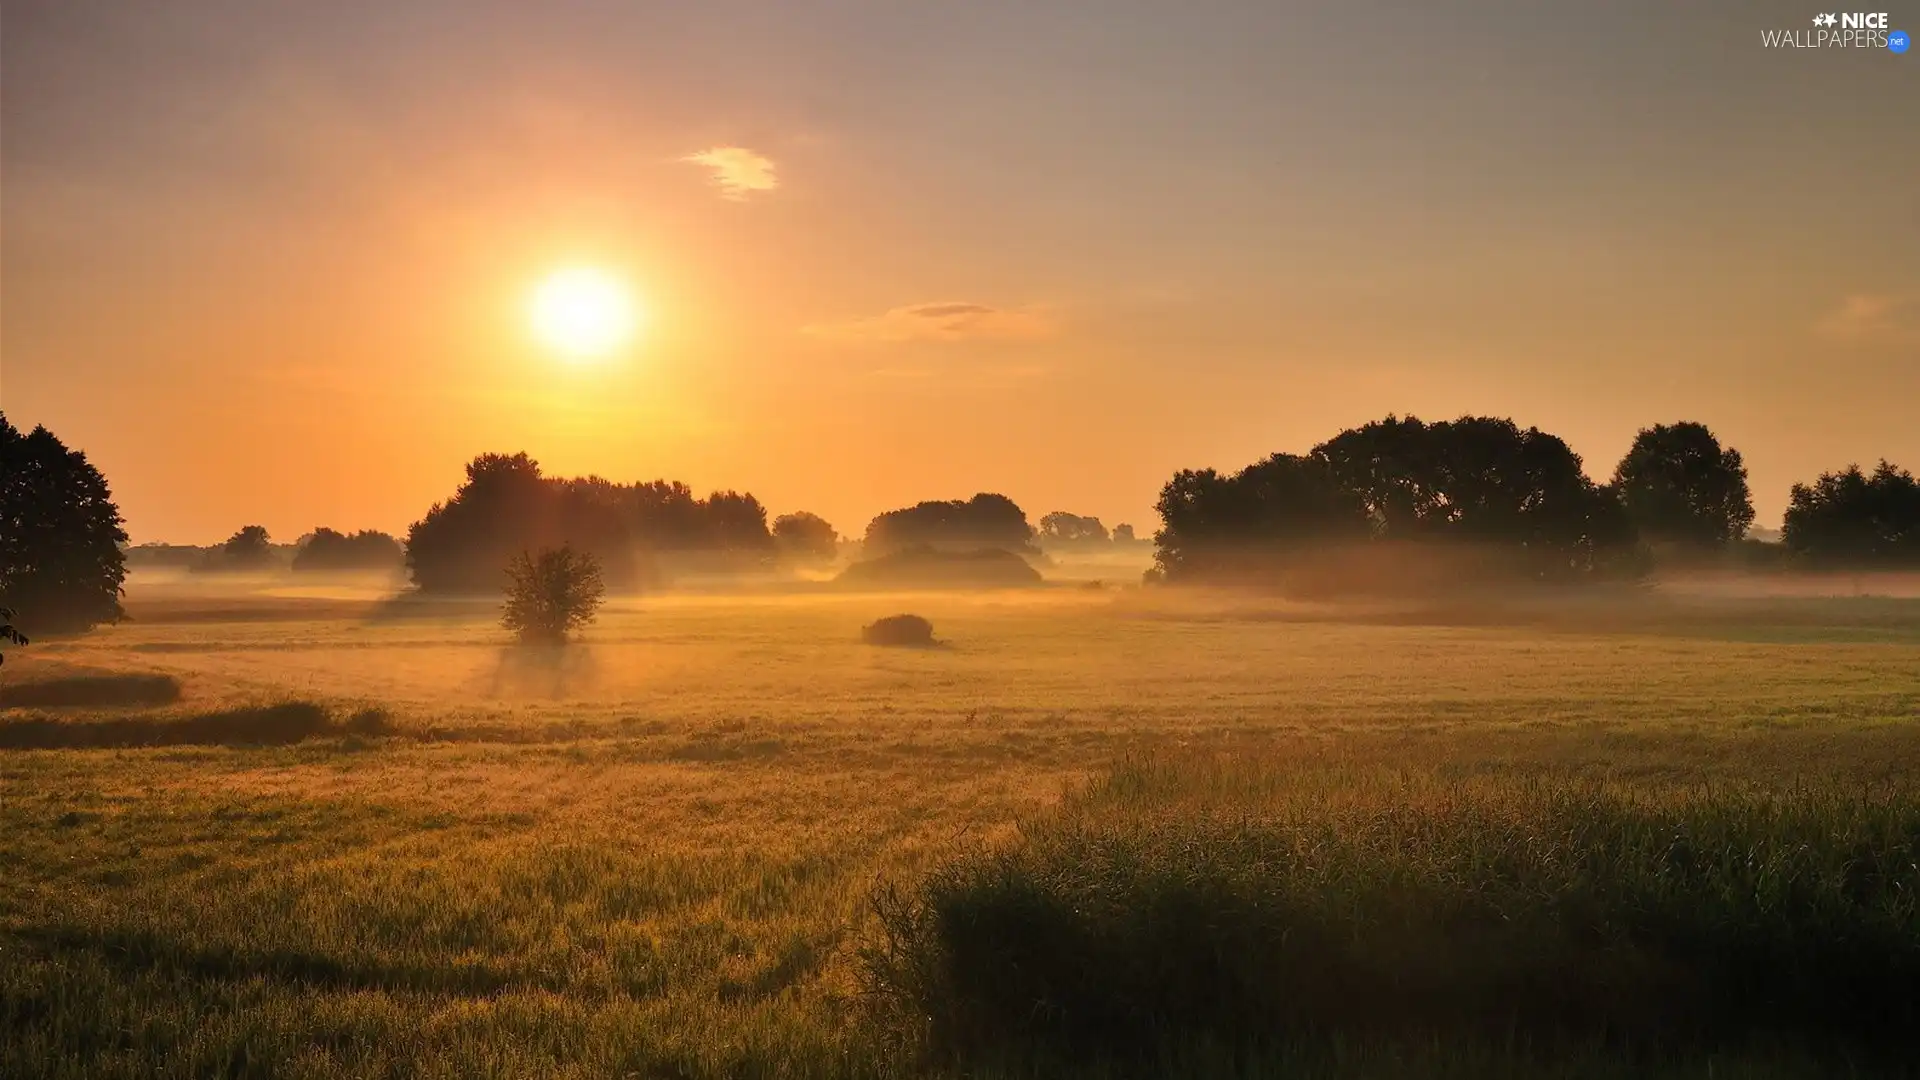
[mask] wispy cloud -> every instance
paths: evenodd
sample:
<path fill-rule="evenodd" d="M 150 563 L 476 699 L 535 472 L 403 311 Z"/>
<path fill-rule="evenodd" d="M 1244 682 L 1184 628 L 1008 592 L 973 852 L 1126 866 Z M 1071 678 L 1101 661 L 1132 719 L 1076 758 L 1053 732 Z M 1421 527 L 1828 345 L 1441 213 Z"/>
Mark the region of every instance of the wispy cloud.
<path fill-rule="evenodd" d="M 1821 321 L 1818 328 L 1831 336 L 1853 340 L 1863 340 L 1920 336 L 1920 290 L 1901 293 L 1866 293 L 1847 296 L 1838 309 Z"/>
<path fill-rule="evenodd" d="M 763 155 L 743 147 L 722 146 L 710 148 L 681 158 L 682 162 L 701 165 L 711 170 L 712 179 L 724 198 L 741 202 L 753 194 L 771 191 L 779 186 L 775 163 Z"/>
<path fill-rule="evenodd" d="M 804 327 L 805 334 L 845 341 L 896 342 L 919 341 L 952 342 L 975 340 L 1034 340 L 1053 336 L 1059 330 L 1055 321 L 1044 312 L 1033 308 L 1000 308 L 969 302 L 935 302 L 895 308 L 879 315 Z"/>

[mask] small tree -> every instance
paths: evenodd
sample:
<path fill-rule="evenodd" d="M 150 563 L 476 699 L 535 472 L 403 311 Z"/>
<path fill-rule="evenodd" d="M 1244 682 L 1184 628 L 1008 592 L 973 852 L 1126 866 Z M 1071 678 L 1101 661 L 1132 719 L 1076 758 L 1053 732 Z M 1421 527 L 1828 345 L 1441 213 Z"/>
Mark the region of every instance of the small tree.
<path fill-rule="evenodd" d="M 522 642 L 564 644 L 571 632 L 592 622 L 602 601 L 604 588 L 599 565 L 592 555 L 564 546 L 557 549 L 544 549 L 536 556 L 523 551 L 507 567 L 509 582 L 502 620 L 503 627 L 516 633 Z"/>
<path fill-rule="evenodd" d="M 29 644 L 29 639 L 18 631 L 12 624 L 12 619 L 17 616 L 12 609 L 0 607 L 0 642 L 10 642 L 16 646 L 25 646 Z M 4 654 L 0 654 L 0 663 L 4 663 Z"/>

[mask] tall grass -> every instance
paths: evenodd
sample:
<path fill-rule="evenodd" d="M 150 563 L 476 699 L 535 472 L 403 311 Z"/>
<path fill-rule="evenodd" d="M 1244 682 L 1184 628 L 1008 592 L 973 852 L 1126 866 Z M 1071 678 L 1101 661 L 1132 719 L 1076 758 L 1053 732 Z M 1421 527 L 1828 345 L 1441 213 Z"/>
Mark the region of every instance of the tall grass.
<path fill-rule="evenodd" d="M 1621 789 L 1583 780 L 1487 776 L 1451 782 L 1416 772 L 1311 770 L 1281 760 L 1135 759 L 1003 845 L 955 857 L 920 882 L 880 894 L 881 943 L 868 955 L 869 982 L 906 1039 L 937 1060 L 1084 1059 L 1154 1062 L 1222 1045 L 1238 1052 L 1348 1040 L 1448 1038 L 1549 1048 L 1602 1046 L 1659 1060 L 1781 1037 L 1815 1055 L 1890 1054 L 1920 1029 L 1920 805 L 1911 791 Z"/>

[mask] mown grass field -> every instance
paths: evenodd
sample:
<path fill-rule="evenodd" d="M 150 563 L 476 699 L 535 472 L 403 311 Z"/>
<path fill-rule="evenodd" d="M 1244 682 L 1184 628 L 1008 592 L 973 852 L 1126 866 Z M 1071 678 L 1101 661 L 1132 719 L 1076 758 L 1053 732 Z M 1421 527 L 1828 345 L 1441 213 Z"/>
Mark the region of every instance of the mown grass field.
<path fill-rule="evenodd" d="M 1420 611 L 1286 605 L 1072 587 L 994 595 L 886 596 L 817 591 L 668 597 L 614 603 L 584 640 L 562 655 L 505 648 L 486 608 L 383 603 L 352 592 L 135 587 L 133 622 L 9 656 L 0 688 L 0 1076 L 881 1076 L 1145 1071 L 1154 1075 L 1822 1075 L 1900 1071 L 1900 1057 L 1869 1031 L 1865 1047 L 1711 1025 L 1668 1047 L 1661 1022 L 1568 1025 L 1567 1039 L 1540 1037 L 1501 1010 L 1552 966 L 1514 964 L 1516 983 L 1477 982 L 1482 1022 L 1465 1026 L 1386 997 L 1426 1028 L 1362 1022 L 1351 1005 L 1291 1027 L 1288 1002 L 1315 995 L 1293 975 L 1217 1002 L 1270 1035 L 1179 1019 L 1177 1007 L 1116 1023 L 1167 1028 L 1177 1039 L 1123 1046 L 1006 1020 L 1004 1002 L 959 984 L 903 986 L 902 959 L 918 963 L 965 938 L 908 941 L 942 896 L 971 911 L 974 874 L 995 863 L 1048 884 L 1033 896 L 1066 898 L 1064 932 L 1108 943 L 1068 959 L 1081 970 L 1120 954 L 1188 972 L 1181 949 L 1269 941 L 1273 879 L 1306 896 L 1316 878 L 1283 870 L 1300 822 L 1464 834 L 1462 821 L 1545 823 L 1571 806 L 1605 809 L 1606 835 L 1729 820 L 1716 850 L 1854 846 L 1778 867 L 1843 937 L 1871 926 L 1885 952 L 1916 942 L 1912 777 L 1920 764 L 1920 601 L 1651 595 Z M 1459 924 L 1425 925 L 1407 912 L 1534 910 L 1515 898 L 1576 893 L 1562 861 L 1501 863 L 1500 889 L 1472 888 L 1474 851 L 1557 850 L 1529 839 L 1531 825 L 1457 848 L 1356 840 L 1341 864 L 1383 867 L 1346 912 L 1446 940 Z M 1192 882 L 1220 869 L 1215 907 L 1189 905 L 1181 926 L 1237 911 L 1241 936 L 1152 938 L 1165 923 L 1078 925 L 1102 898 L 1157 895 L 1154 875 L 1079 878 L 1087 844 Z M 933 619 L 938 650 L 877 649 L 859 641 L 874 617 L 910 610 Z M 1831 989 L 1796 956 L 1823 955 L 1824 930 L 1789 938 L 1794 993 Z M 1430 1000 L 1472 952 L 1408 955 Z M 1750 876 L 1672 877 L 1667 893 L 1757 894 Z M 1658 882 L 1668 847 L 1622 839 L 1618 864 Z M 1600 890 L 1600 924 L 1639 935 L 1625 892 Z M 1168 853 L 1243 843 L 1258 859 L 1189 865 Z M 1636 992 L 1628 981 L 1589 988 L 1602 1012 Z M 1867 892 L 1848 891 L 1848 866 L 1880 860 Z M 1736 903 L 1727 927 L 1773 925 Z"/>

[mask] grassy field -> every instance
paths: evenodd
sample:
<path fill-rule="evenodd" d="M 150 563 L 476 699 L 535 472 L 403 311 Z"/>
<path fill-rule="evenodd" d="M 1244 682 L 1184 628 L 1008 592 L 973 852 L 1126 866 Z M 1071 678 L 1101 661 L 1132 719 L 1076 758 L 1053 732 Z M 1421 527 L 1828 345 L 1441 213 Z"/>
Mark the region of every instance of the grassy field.
<path fill-rule="evenodd" d="M 1920 601 L 1655 594 L 1367 611 L 1073 586 L 994 595 L 869 596 L 819 589 L 623 600 L 562 654 L 506 648 L 485 606 L 406 604 L 353 588 L 191 590 L 137 583 L 128 603 L 136 621 L 8 656 L 0 705 L 0 1076 L 838 1076 L 1089 1073 L 1379 1075 L 1815 1075 L 1899 1070 L 1876 1027 L 1835 1043 L 1726 1026 L 1699 983 L 1673 993 L 1699 1032 L 1667 1047 L 1645 1015 L 1611 1014 L 1638 984 L 1572 980 L 1603 1023 L 1560 1023 L 1538 1039 L 1510 1007 L 1564 960 L 1594 972 L 1595 945 L 1577 935 L 1473 991 L 1481 1021 L 1463 1028 L 1432 1010 L 1468 947 L 1421 951 L 1397 997 L 1323 956 L 1329 1012 L 1298 1020 L 1293 1004 L 1318 992 L 1289 975 L 1220 998 L 1201 1023 L 1173 1004 L 1120 1020 L 1068 995 L 1069 1014 L 1107 1020 L 1053 1031 L 1007 1016 L 1006 970 L 1042 971 L 1033 957 L 991 947 L 1043 924 L 1103 947 L 1054 957 L 1086 972 L 1125 954 L 1180 973 L 1186 950 L 1257 949 L 1276 921 L 1337 930 L 1355 916 L 1431 942 L 1462 931 L 1432 912 L 1563 911 L 1516 897 L 1599 896 L 1591 924 L 1640 942 L 1652 888 L 1601 890 L 1565 867 L 1582 843 L 1542 844 L 1488 822 L 1536 822 L 1552 837 L 1613 837 L 1617 866 L 1658 882 L 1671 868 L 1649 837 L 1720 819 L 1715 852 L 1745 842 L 1765 873 L 1671 877 L 1658 895 L 1739 894 L 1722 928 L 1773 926 L 1750 899 L 1784 880 L 1780 911 L 1811 903 L 1839 936 L 1869 934 L 1893 967 L 1827 971 L 1821 928 L 1764 940 L 1795 974 L 1780 985 L 1802 997 L 1898 977 L 1920 930 L 1914 902 L 1920 703 Z M 1154 940 L 1155 927 L 1094 917 L 1160 894 L 1157 872 L 1086 878 L 1093 851 L 1212 886 L 1181 924 L 1242 929 Z M 1309 821 L 1346 865 L 1394 865 L 1367 888 L 1338 893 L 1275 854 Z M 861 624 L 903 610 L 930 617 L 945 648 L 879 649 L 860 643 Z M 997 910 L 1003 931 L 969 944 L 939 912 Z M 1269 904 L 1280 896 L 1358 896 L 1340 917 Z M 1041 898 L 1007 915 L 981 883 L 999 880 Z M 1631 961 L 1685 974 L 1683 951 L 1647 947 Z M 1415 1028 L 1368 1023 L 1352 1000 L 1370 1000 Z M 1244 849 L 1260 857 L 1188 864 L 1180 852 Z M 1136 1046 L 1109 1033 L 1132 1027 L 1177 1034 Z M 1862 892 L 1845 883 L 1869 855 L 1883 865 Z M 1492 889 L 1475 852 L 1509 852 Z"/>

